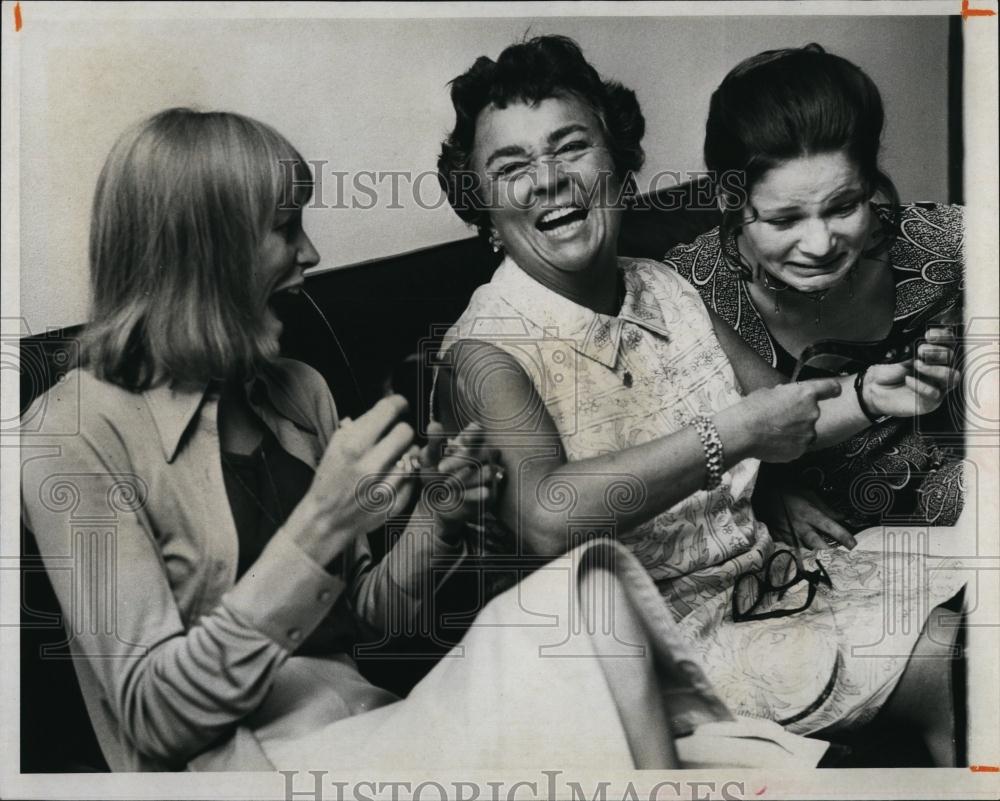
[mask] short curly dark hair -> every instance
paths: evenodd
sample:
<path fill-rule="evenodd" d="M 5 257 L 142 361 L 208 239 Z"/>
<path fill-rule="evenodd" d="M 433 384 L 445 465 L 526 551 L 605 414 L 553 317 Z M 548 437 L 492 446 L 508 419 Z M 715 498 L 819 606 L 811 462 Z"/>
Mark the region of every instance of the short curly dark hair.
<path fill-rule="evenodd" d="M 477 119 L 481 111 L 489 105 L 502 109 L 513 103 L 535 104 L 552 97 L 572 95 L 587 104 L 601 122 L 618 177 L 625 183 L 642 167 L 644 156 L 641 141 L 645 131 L 645 121 L 634 92 L 617 82 L 604 80 L 586 60 L 578 44 L 569 37 L 551 35 L 537 37 L 506 47 L 496 61 L 480 56 L 470 69 L 450 82 L 452 102 L 456 113 L 455 126 L 443 143 L 438 161 L 438 179 L 452 207 L 462 220 L 477 227 L 484 236 L 489 230 L 488 214 L 477 191 L 477 182 L 467 178 L 474 175 L 470 165 Z"/>

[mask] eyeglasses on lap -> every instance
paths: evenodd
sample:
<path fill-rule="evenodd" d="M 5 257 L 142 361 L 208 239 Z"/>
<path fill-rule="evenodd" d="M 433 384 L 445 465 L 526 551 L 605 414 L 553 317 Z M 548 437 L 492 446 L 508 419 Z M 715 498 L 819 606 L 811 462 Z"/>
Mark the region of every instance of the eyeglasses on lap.
<path fill-rule="evenodd" d="M 832 583 L 825 569 L 817 559 L 817 570 L 806 570 L 799 555 L 787 548 L 775 552 L 767 559 L 760 570 L 743 573 L 737 579 L 732 596 L 733 622 L 741 622 L 786 617 L 805 610 L 812 604 L 819 583 L 832 589 Z M 793 602 L 785 606 L 780 605 L 789 591 L 802 581 L 809 583 L 805 601 L 801 603 Z"/>

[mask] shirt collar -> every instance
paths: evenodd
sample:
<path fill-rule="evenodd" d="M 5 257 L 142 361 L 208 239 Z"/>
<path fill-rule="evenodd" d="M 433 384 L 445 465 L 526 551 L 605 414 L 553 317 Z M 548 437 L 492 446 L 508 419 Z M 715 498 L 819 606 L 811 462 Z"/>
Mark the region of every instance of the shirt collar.
<path fill-rule="evenodd" d="M 491 284 L 501 296 L 531 322 L 548 333 L 565 340 L 579 353 L 612 369 L 616 366 L 625 322 L 637 325 L 669 340 L 669 332 L 660 306 L 645 279 L 644 272 L 635 261 L 625 258 L 618 258 L 618 265 L 623 275 L 626 295 L 618 316 L 603 315 L 576 303 L 543 285 L 519 267 L 508 257 L 503 261 L 491 280 Z"/>
<path fill-rule="evenodd" d="M 143 392 L 155 424 L 166 462 L 172 462 L 176 456 L 185 433 L 188 429 L 208 396 L 215 393 L 214 386 L 209 382 L 190 384 L 165 383 L 153 387 Z M 279 367 L 269 365 L 246 384 L 247 397 L 251 406 L 267 424 L 275 412 L 311 434 L 316 434 L 317 430 L 309 415 L 296 400 L 285 374 Z"/>

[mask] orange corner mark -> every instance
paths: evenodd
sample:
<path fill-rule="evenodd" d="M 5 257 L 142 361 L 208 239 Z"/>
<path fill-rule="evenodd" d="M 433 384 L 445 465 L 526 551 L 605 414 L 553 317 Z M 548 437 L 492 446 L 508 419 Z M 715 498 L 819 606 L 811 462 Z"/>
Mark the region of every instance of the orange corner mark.
<path fill-rule="evenodd" d="M 15 32 L 19 32 L 22 27 L 22 19 L 21 10 L 19 2 L 16 2 L 13 10 L 14 18 Z"/>
<path fill-rule="evenodd" d="M 1000 772 L 1000 766 L 996 765 L 971 765 L 970 770 L 974 772 Z"/>
<path fill-rule="evenodd" d="M 969 7 L 969 0 L 962 0 L 961 10 L 963 19 L 975 16 L 986 17 L 995 16 L 996 12 L 991 9 L 977 9 Z"/>

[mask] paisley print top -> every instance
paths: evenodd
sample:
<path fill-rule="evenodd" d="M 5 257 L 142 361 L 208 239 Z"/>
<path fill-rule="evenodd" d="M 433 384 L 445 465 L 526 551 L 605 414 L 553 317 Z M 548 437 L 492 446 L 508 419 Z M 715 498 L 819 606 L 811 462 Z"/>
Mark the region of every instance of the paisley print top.
<path fill-rule="evenodd" d="M 916 419 L 889 419 L 826 451 L 809 454 L 790 468 L 846 518 L 848 526 L 857 529 L 886 522 L 953 525 L 961 512 L 963 493 L 961 462 L 963 454 L 961 396 L 956 391 L 935 413 Z M 964 233 L 963 208 L 919 202 L 899 209 L 898 228 L 887 258 L 895 283 L 895 305 L 892 335 L 905 326 L 908 320 L 939 300 L 952 299 L 961 304 L 964 281 Z M 766 362 L 790 377 L 796 360 L 772 337 L 751 298 L 744 280 L 727 266 L 726 251 L 733 244 L 720 242 L 719 229 L 714 229 L 689 244 L 674 247 L 663 261 L 697 289 L 706 305 L 717 311 Z M 887 231 L 895 226 L 890 208 L 876 204 L 875 211 Z"/>

